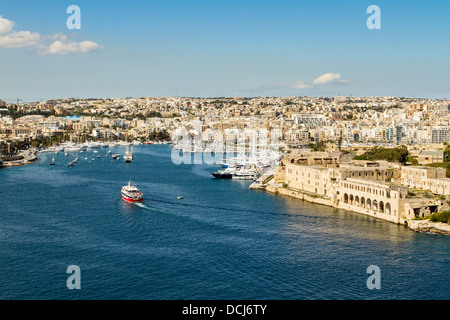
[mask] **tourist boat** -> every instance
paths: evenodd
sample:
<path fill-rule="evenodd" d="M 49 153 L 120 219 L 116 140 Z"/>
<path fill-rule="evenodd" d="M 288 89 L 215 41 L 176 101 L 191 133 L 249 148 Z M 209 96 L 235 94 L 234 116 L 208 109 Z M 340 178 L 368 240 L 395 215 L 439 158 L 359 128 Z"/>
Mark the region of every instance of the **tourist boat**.
<path fill-rule="evenodd" d="M 121 193 L 122 195 L 122 199 L 127 202 L 132 203 L 136 203 L 143 202 L 143 193 L 139 191 L 139 189 L 135 186 L 131 185 L 130 181 L 127 186 L 122 187 Z"/>

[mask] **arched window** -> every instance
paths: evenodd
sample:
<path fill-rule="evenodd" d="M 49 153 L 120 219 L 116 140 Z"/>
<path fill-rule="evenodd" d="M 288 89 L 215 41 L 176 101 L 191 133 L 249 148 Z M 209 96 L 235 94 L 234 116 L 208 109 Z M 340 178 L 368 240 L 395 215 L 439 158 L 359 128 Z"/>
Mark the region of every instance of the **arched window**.
<path fill-rule="evenodd" d="M 390 203 L 386 203 L 385 208 L 386 206 L 386 211 L 385 209 L 386 214 L 391 215 L 391 208 Z"/>
<path fill-rule="evenodd" d="M 374 200 L 372 206 L 373 206 L 372 209 L 373 211 L 377 211 L 378 209 L 378 204 L 377 200 Z"/>
<path fill-rule="evenodd" d="M 344 203 L 348 204 L 349 198 L 347 193 L 345 193 L 344 196 Z"/>

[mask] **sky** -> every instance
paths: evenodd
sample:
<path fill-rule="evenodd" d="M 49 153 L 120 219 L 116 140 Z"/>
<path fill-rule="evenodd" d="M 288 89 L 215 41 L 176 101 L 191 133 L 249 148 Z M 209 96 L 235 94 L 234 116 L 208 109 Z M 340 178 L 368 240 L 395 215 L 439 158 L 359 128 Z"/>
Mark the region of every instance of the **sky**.
<path fill-rule="evenodd" d="M 46 1 L 24 0 L 0 0 L 0 99 L 9 102 L 64 98 L 153 97 L 181 96 L 190 97 L 324 96 L 389 96 L 427 98 L 450 98 L 450 40 L 450 0 L 395 0 L 318 0 L 314 1 L 290 0 L 157 0 L 138 1 L 108 0 L 60 0 Z M 73 14 L 66 11 L 71 4 L 80 7 L 81 29 L 69 29 L 66 22 Z M 374 12 L 366 13 L 371 4 L 380 7 L 380 29 L 369 29 L 366 24 Z"/>

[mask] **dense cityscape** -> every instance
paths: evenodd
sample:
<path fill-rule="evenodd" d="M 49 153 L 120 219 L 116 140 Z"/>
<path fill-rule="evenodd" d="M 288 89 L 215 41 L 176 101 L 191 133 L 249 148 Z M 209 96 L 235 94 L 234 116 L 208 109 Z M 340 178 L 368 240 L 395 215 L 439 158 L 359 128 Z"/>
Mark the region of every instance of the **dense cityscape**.
<path fill-rule="evenodd" d="M 0 101 L 0 153 L 5 167 L 30 163 L 38 159 L 37 151 L 63 144 L 135 142 L 133 143 L 171 142 L 173 147 L 188 152 L 205 152 L 205 146 L 212 145 L 218 140 L 237 147 L 242 131 L 253 130 L 279 133 L 276 149 L 281 155 L 276 162 L 259 174 L 259 178 L 251 187 L 374 216 L 391 222 L 409 225 L 414 229 L 448 233 L 448 227 L 429 223 L 428 219 L 448 223 L 450 184 L 450 101 L 425 99 L 385 97 L 337 97 L 328 98 L 298 97 L 216 98 L 184 98 L 180 97 L 158 98 L 72 99 L 47 100 L 39 102 L 7 104 Z M 200 141 L 200 149 L 194 150 L 192 145 L 178 146 L 182 143 L 176 140 L 176 134 L 183 130 Z M 354 178 L 358 179 L 349 188 L 348 181 Z M 374 191 L 376 196 L 365 193 L 366 189 Z"/>

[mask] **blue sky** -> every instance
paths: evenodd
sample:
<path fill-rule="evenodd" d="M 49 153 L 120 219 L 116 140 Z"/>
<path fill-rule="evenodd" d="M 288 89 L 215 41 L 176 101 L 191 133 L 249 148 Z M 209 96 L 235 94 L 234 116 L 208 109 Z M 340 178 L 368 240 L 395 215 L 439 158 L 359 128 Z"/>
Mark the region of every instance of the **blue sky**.
<path fill-rule="evenodd" d="M 232 96 L 332 96 L 340 94 L 350 96 L 412 96 L 430 98 L 450 98 L 450 43 L 448 36 L 450 32 L 450 0 L 423 1 L 333 0 L 303 1 L 225 0 L 108 1 L 60 0 L 56 1 L 2 0 L 0 6 L 0 99 L 10 101 L 18 97 L 27 101 L 67 97 L 115 97 L 117 85 L 121 96 L 180 96 L 203 97 Z M 81 10 L 82 30 L 67 30 L 67 6 L 77 4 Z M 381 30 L 370 30 L 366 27 L 367 7 L 373 4 L 381 8 Z M 28 30 L 27 41 L 15 46 L 7 41 Z"/>

